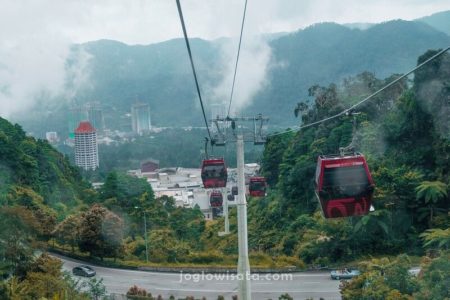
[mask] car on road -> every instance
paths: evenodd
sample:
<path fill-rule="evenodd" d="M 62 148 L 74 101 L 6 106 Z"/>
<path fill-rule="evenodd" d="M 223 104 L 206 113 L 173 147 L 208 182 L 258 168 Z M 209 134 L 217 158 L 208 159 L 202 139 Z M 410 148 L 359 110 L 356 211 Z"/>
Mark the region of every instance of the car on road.
<path fill-rule="evenodd" d="M 96 271 L 91 267 L 86 265 L 80 265 L 75 267 L 71 270 L 74 275 L 88 277 L 92 277 L 96 275 Z"/>
<path fill-rule="evenodd" d="M 342 279 L 351 279 L 356 276 L 360 275 L 360 271 L 355 269 L 349 269 L 345 268 L 345 269 L 336 270 L 332 270 L 331 273 L 331 279 L 339 280 Z"/>

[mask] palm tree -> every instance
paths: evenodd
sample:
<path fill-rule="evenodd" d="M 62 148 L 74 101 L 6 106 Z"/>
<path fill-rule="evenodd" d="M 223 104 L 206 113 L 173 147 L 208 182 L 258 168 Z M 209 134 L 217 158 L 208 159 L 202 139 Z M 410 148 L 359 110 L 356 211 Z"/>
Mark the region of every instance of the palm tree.
<path fill-rule="evenodd" d="M 385 221 L 386 217 L 389 213 L 388 211 L 380 209 L 370 214 L 361 217 L 356 223 L 353 229 L 353 233 L 357 233 L 362 230 L 367 232 L 368 228 L 377 229 L 375 228 L 381 229 L 387 236 L 391 233 L 390 232 L 389 228 Z"/>
<path fill-rule="evenodd" d="M 437 203 L 442 199 L 448 196 L 447 189 L 447 185 L 440 181 L 423 181 L 420 185 L 416 187 L 415 192 L 416 190 L 416 197 L 418 200 L 423 199 L 426 206 L 421 208 L 422 214 L 418 219 L 422 219 L 429 214 L 429 227 L 431 227 L 434 215 L 436 211 L 442 211 L 443 209 L 437 207 Z"/>
<path fill-rule="evenodd" d="M 437 245 L 437 248 L 449 249 L 450 243 L 450 228 L 445 229 L 434 228 L 436 229 L 430 229 L 420 235 L 424 242 L 424 247 L 429 247 L 433 245 Z"/>

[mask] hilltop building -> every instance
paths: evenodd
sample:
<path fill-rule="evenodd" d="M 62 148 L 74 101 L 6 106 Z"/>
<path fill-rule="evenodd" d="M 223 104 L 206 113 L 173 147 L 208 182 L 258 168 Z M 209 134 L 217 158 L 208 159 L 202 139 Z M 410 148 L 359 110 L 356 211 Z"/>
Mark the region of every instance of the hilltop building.
<path fill-rule="evenodd" d="M 149 159 L 147 160 L 142 162 L 141 165 L 141 173 L 143 173 L 154 172 L 160 168 L 159 165 L 159 160 Z"/>
<path fill-rule="evenodd" d="M 89 121 L 82 121 L 76 129 L 74 135 L 75 133 L 75 164 L 85 170 L 94 170 L 99 167 L 98 147 L 97 140 L 97 134 L 95 129 Z"/>
<path fill-rule="evenodd" d="M 146 132 L 149 132 L 151 129 L 150 106 L 147 104 L 142 103 L 138 103 L 133 105 L 132 105 L 131 109 L 132 127 L 133 132 L 139 135 L 141 135 Z"/>

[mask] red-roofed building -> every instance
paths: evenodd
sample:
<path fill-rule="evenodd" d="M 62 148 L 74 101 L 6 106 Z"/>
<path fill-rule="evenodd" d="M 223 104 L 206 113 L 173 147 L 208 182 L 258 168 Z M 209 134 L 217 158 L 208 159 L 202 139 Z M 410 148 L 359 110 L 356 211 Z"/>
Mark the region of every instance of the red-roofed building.
<path fill-rule="evenodd" d="M 86 170 L 94 170 L 99 167 L 98 149 L 96 129 L 87 121 L 81 121 L 75 131 L 75 164 L 80 167 Z"/>
<path fill-rule="evenodd" d="M 159 160 L 149 159 L 141 163 L 141 173 L 155 172 L 158 168 L 159 169 Z"/>
<path fill-rule="evenodd" d="M 96 132 L 96 130 L 91 124 L 89 121 L 81 121 L 75 131 L 75 133 L 79 133 L 80 134 L 85 133 L 89 133 Z"/>

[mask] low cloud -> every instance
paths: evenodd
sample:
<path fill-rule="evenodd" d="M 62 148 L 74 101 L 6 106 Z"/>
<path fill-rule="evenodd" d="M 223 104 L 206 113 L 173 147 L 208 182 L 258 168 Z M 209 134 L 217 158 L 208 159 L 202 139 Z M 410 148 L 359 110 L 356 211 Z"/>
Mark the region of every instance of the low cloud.
<path fill-rule="evenodd" d="M 244 108 L 251 104 L 253 97 L 266 83 L 266 77 L 271 56 L 271 49 L 266 41 L 261 37 L 255 36 L 250 38 L 246 38 L 242 43 L 232 103 L 230 114 L 233 115 L 238 114 Z M 221 53 L 222 61 L 223 79 L 217 86 L 212 89 L 211 103 L 221 103 L 228 109 L 235 67 L 238 41 L 235 39 L 231 39 L 223 44 Z"/>
<path fill-rule="evenodd" d="M 28 35 L 14 40 L 9 40 L 1 42 L 0 51 L 0 113 L 1 117 L 8 117 L 13 113 L 17 112 L 26 108 L 33 104 L 37 97 L 44 94 L 48 97 L 54 96 L 62 90 L 64 83 L 65 65 L 70 49 L 68 40 L 50 36 L 50 37 Z"/>

